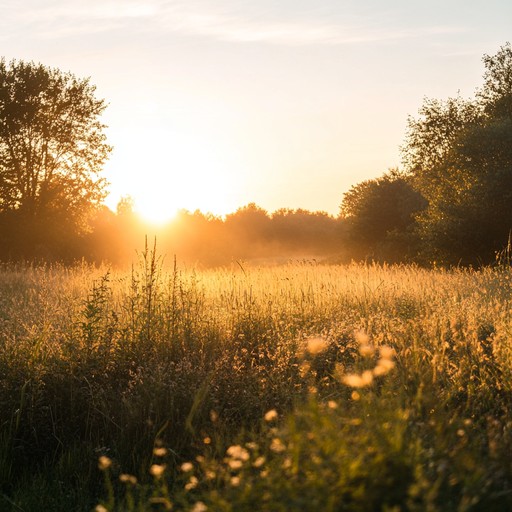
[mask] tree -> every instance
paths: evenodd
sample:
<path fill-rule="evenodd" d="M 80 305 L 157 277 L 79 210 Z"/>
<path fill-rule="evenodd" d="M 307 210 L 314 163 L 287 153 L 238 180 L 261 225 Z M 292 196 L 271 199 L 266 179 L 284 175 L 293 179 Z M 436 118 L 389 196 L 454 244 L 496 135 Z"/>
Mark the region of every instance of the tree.
<path fill-rule="evenodd" d="M 428 201 L 428 207 L 417 216 L 419 231 L 424 241 L 424 250 L 429 259 L 449 264 L 460 263 L 467 264 L 492 262 L 495 254 L 506 244 L 512 225 L 512 47 L 508 42 L 493 56 L 485 55 L 483 59 L 485 65 L 484 84 L 474 100 L 450 99 L 444 102 L 435 100 L 425 100 L 418 117 L 409 119 L 405 144 L 402 148 L 406 170 L 414 186 Z"/>
<path fill-rule="evenodd" d="M 89 213 L 102 202 L 105 196 L 106 181 L 98 175 L 111 150 L 107 143 L 100 117 L 106 107 L 105 101 L 95 99 L 95 87 L 90 84 L 88 79 L 78 79 L 74 75 L 31 62 L 15 61 L 8 63 L 3 58 L 0 62 L 0 213 L 14 214 L 29 223 L 63 221 L 78 232 L 85 230 Z"/>
<path fill-rule="evenodd" d="M 416 191 L 412 187 L 410 179 L 394 169 L 379 178 L 365 181 L 354 186 L 344 194 L 341 210 L 341 216 L 346 222 L 349 242 L 351 242 L 353 252 L 362 256 L 391 261 L 403 261 L 414 256 L 416 242 L 413 229 L 415 225 L 414 215 L 426 206 L 425 199 Z"/>
<path fill-rule="evenodd" d="M 477 95 L 487 114 L 492 117 L 512 117 L 512 47 L 510 43 L 506 43 L 494 56 L 484 55 L 483 60 L 486 70 L 484 74 L 484 85 Z"/>

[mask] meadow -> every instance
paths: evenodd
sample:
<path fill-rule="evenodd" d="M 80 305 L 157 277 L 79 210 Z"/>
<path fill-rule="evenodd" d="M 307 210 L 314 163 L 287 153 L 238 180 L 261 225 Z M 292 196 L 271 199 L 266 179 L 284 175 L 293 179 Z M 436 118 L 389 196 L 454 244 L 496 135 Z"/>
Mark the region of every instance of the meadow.
<path fill-rule="evenodd" d="M 128 272 L 83 264 L 72 267 L 7 265 L 0 270 L 0 511 L 145 511 L 154 510 L 229 511 L 504 510 L 512 508 L 512 272 L 507 265 L 474 270 L 357 264 L 338 266 L 305 261 L 273 267 L 254 267 L 239 261 L 217 271 L 188 268 L 145 249 Z"/>

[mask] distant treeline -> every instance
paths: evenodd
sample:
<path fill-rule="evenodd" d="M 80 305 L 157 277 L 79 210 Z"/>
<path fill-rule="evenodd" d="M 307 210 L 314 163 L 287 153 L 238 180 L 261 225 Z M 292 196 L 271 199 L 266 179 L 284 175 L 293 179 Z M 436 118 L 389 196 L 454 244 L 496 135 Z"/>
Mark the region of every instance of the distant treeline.
<path fill-rule="evenodd" d="M 445 101 L 426 98 L 416 118 L 410 116 L 402 150 L 403 168 L 390 170 L 381 177 L 355 185 L 341 198 L 340 215 L 335 218 L 325 213 L 283 209 L 270 214 L 252 203 L 223 218 L 197 212 L 182 211 L 167 225 L 157 230 L 145 224 L 135 215 L 129 197 L 121 200 L 115 213 L 102 205 L 107 186 L 99 174 L 110 152 L 99 117 L 105 107 L 104 101 L 94 99 L 94 88 L 88 81 L 33 63 L 0 60 L 0 260 L 107 261 L 122 264 L 132 260 L 136 249 L 143 247 L 145 235 L 157 236 L 159 250 L 185 261 L 213 266 L 241 259 L 265 262 L 277 262 L 292 258 L 317 258 L 334 262 L 357 260 L 396 262 L 414 262 L 427 265 L 479 265 L 508 260 L 512 255 L 510 240 L 512 229 L 512 46 L 507 42 L 495 55 L 482 57 L 485 67 L 482 86 L 476 91 L 475 99 L 450 98 Z"/>
<path fill-rule="evenodd" d="M 280 210 L 270 214 L 254 204 L 250 204 L 223 218 L 200 212 L 180 211 L 174 219 L 158 228 L 143 222 L 124 201 L 116 213 L 105 207 L 99 209 L 90 222 L 90 232 L 78 233 L 71 228 L 65 233 L 65 223 L 59 223 L 57 219 L 47 225 L 23 224 L 11 216 L 10 222 L 0 224 L 3 240 L 0 256 L 3 260 L 50 260 L 75 261 L 84 258 L 89 261 L 109 261 L 116 264 L 130 263 L 136 256 L 136 250 L 143 250 L 146 236 L 151 244 L 156 236 L 158 252 L 171 257 L 176 256 L 180 261 L 208 266 L 226 265 L 236 260 L 258 260 L 262 263 L 272 263 L 301 258 L 329 258 L 341 252 L 343 222 L 323 212 L 311 212 L 304 210 Z"/>

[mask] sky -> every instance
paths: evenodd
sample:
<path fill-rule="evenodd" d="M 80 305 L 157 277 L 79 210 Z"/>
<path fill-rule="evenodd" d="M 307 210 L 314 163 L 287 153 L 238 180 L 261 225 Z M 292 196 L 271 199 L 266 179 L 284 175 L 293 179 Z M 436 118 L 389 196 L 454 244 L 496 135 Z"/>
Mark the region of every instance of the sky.
<path fill-rule="evenodd" d="M 409 115 L 415 116 L 425 97 L 444 99 L 459 94 L 472 98 L 483 74 L 482 55 L 496 53 L 501 45 L 512 40 L 512 2 L 508 0 L 386 0 L 46 0 L 0 0 L 0 57 L 39 62 L 87 78 L 96 86 L 96 95 L 109 103 L 103 117 L 109 142 L 115 148 L 102 174 L 110 181 L 107 203 L 113 210 L 122 196 L 132 196 L 140 213 L 155 220 L 170 217 L 180 208 L 224 215 L 252 201 L 270 212 L 283 208 L 303 208 L 338 215 L 344 192 L 361 181 L 378 177 L 391 168 L 400 166 L 400 151 Z"/>

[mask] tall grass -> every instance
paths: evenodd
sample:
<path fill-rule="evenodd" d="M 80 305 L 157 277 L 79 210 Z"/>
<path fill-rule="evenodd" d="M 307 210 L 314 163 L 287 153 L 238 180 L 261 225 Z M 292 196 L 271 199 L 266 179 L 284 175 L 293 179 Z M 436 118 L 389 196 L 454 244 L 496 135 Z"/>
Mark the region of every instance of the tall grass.
<path fill-rule="evenodd" d="M 152 510 L 172 505 L 174 509 L 249 510 L 503 510 L 512 504 L 511 330 L 511 272 L 507 269 L 433 271 L 407 266 L 348 265 L 334 267 L 305 262 L 270 268 L 256 268 L 239 264 L 220 270 L 187 269 L 161 259 L 147 247 L 129 272 L 85 266 L 4 267 L 0 274 L 0 510 L 91 510 L 99 503 L 108 510 Z M 378 373 L 379 347 L 393 348 L 393 365 Z M 112 461 L 98 469 L 98 459 Z"/>

